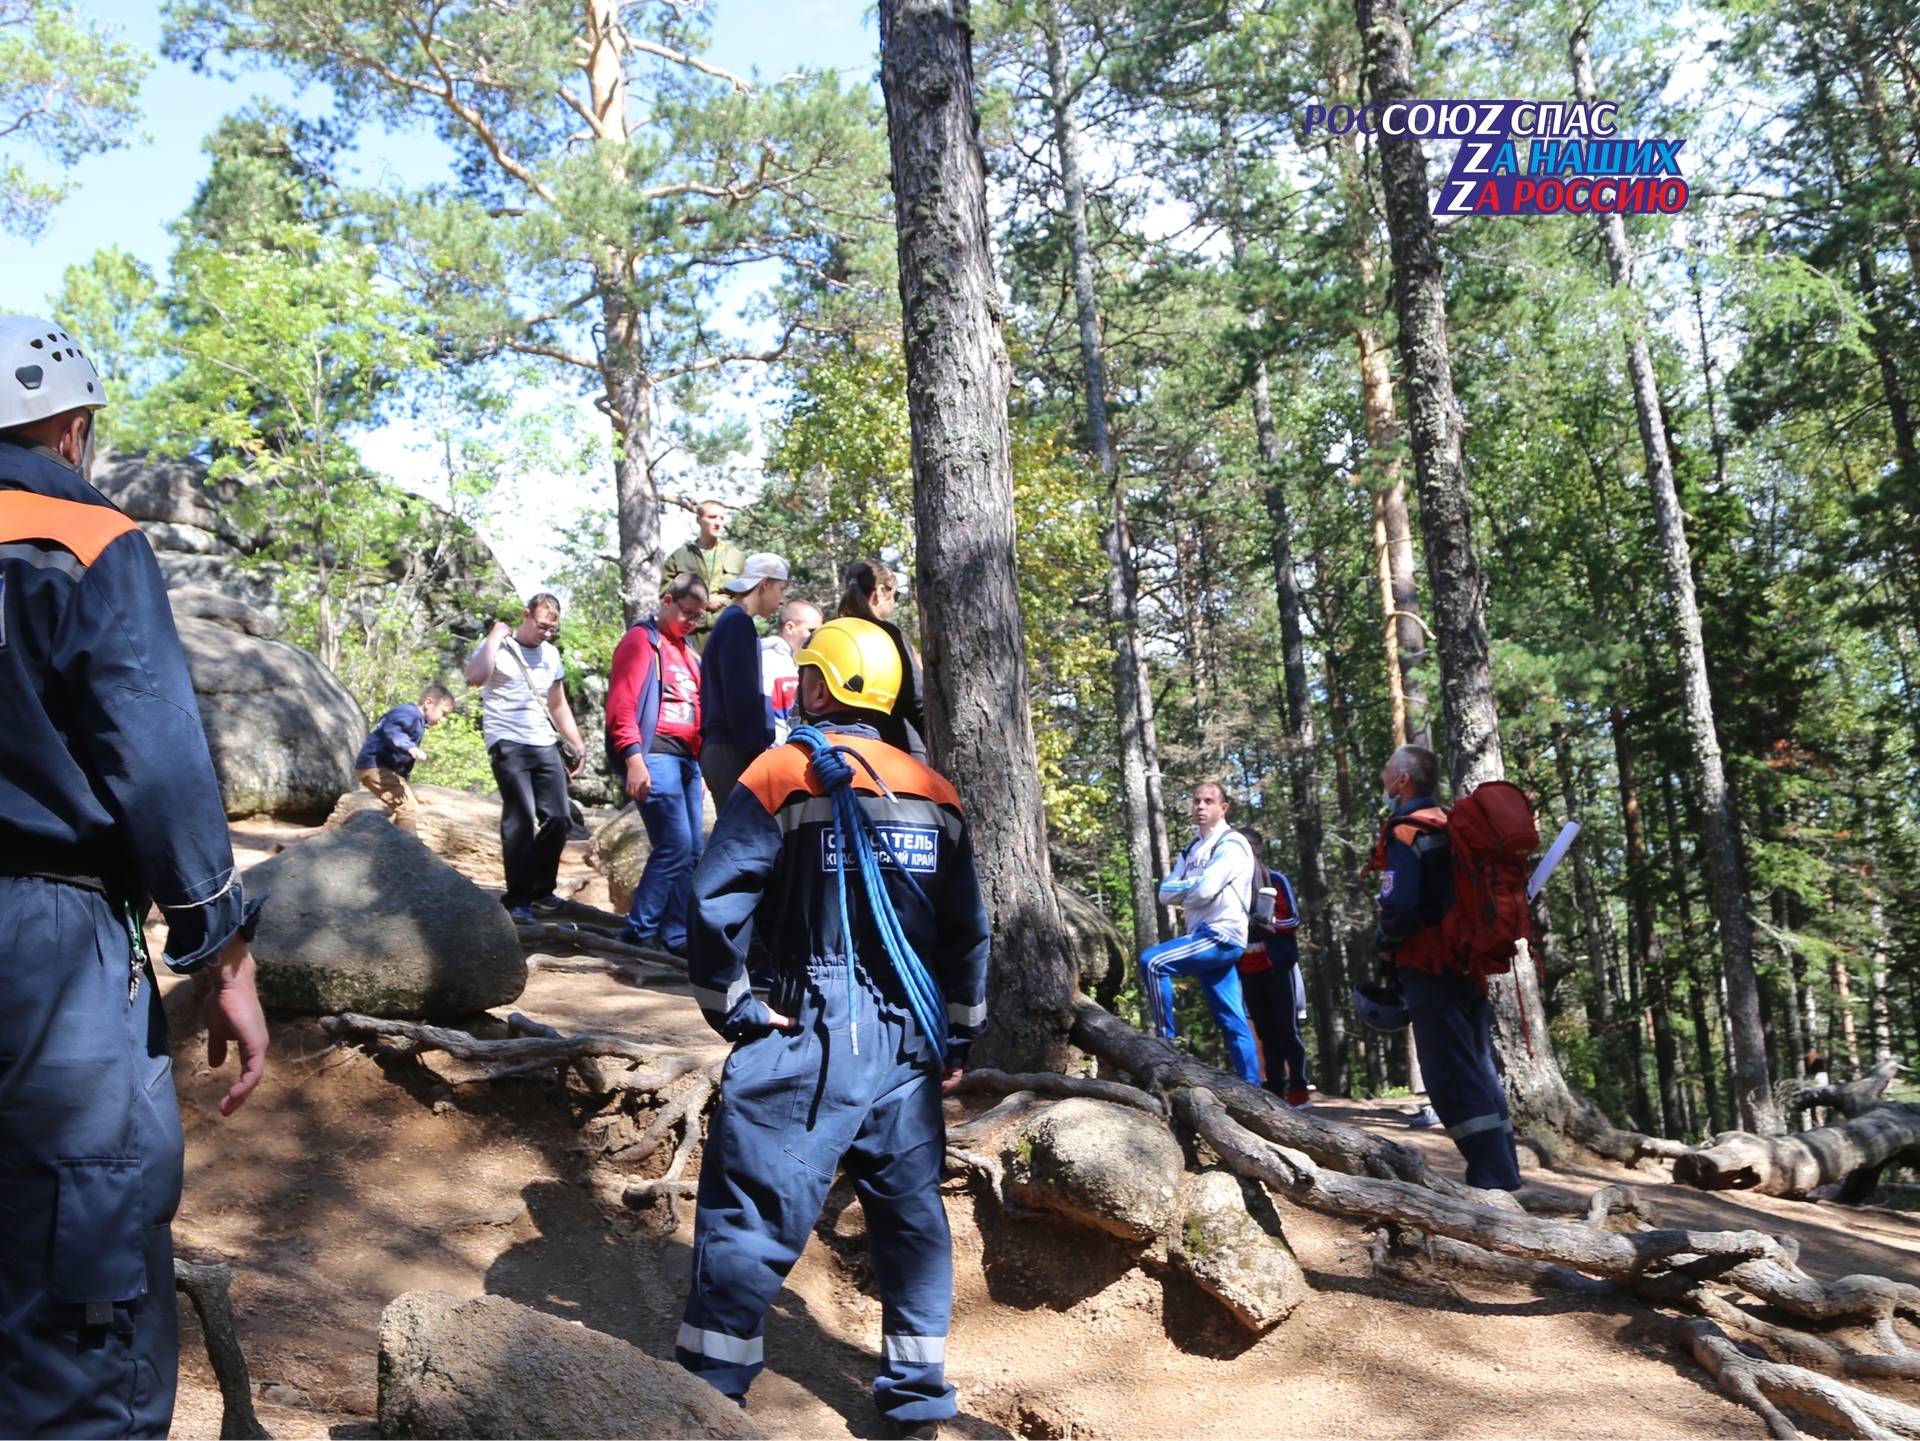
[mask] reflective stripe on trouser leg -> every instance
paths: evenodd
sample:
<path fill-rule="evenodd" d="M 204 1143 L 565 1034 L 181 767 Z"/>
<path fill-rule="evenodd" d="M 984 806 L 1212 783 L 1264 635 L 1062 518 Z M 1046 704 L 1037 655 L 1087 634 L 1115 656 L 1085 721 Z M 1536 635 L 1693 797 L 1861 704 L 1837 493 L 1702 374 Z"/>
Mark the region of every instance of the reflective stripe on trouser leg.
<path fill-rule="evenodd" d="M 180 1195 L 183 1146 L 163 1015 L 151 982 L 144 977 L 130 1003 L 127 931 L 104 897 L 36 879 L 0 879 L 0 911 L 11 929 L 9 1005 L 0 1014 L 0 1435 L 165 1437 L 172 1421 L 179 1344 L 169 1225 Z"/>
<path fill-rule="evenodd" d="M 870 1256 L 882 1302 L 882 1369 L 872 1388 L 877 1408 L 905 1428 L 956 1415 L 955 1391 L 944 1380 L 945 1348 L 951 1313 L 953 1284 L 950 1233 L 939 1186 L 945 1134 L 937 1076 L 917 1069 L 876 1101 L 844 1163 L 865 1214 Z"/>
<path fill-rule="evenodd" d="M 1472 979 L 1462 974 L 1436 975 L 1401 967 L 1399 973 L 1407 999 L 1429 1098 L 1466 1163 L 1465 1181 L 1472 1186 L 1517 1190 L 1521 1183 L 1513 1146 L 1509 1107 L 1491 1055 L 1491 1004 Z"/>
<path fill-rule="evenodd" d="M 692 1282 L 676 1359 L 730 1396 L 743 1396 L 760 1369 L 763 1316 L 803 1247 L 842 1157 L 860 1193 L 883 1302 L 883 1331 L 922 1341 L 944 1337 L 951 1304 L 951 1250 L 937 1185 L 945 1138 L 937 1078 L 909 1024 L 861 978 L 864 1041 L 859 1056 L 848 1049 L 846 988 L 837 968 L 815 968 L 795 1010 L 802 1024 L 797 1035 L 774 1033 L 737 1047 L 728 1064 L 701 1172 Z M 894 1413 L 935 1420 L 956 1413 L 952 1394 L 933 1365 L 890 1355 L 875 1392 Z M 897 1058 L 910 1048 L 924 1057 L 919 1064 Z"/>

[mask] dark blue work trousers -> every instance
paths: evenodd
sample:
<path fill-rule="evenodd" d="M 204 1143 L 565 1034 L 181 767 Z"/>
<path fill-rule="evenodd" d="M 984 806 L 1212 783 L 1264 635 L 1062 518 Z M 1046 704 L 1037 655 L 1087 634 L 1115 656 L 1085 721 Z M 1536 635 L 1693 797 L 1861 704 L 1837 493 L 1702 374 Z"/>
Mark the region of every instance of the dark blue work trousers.
<path fill-rule="evenodd" d="M 703 830 L 701 769 L 692 759 L 655 753 L 645 758 L 652 786 L 646 799 L 639 803 L 639 811 L 648 836 L 650 852 L 636 888 L 626 925 L 630 939 L 656 939 L 675 953 L 684 953 L 687 942 L 687 912 L 693 873 L 701 856 Z"/>
<path fill-rule="evenodd" d="M 1509 1108 L 1493 1057 L 1491 1039 L 1492 1005 L 1475 980 L 1464 973 L 1434 974 L 1405 967 L 1397 967 L 1406 998 L 1429 1100 L 1466 1163 L 1465 1182 L 1475 1187 L 1516 1190 L 1522 1185 L 1518 1170 Z"/>
<path fill-rule="evenodd" d="M 850 1032 L 846 970 L 816 965 L 802 985 L 777 985 L 770 1004 L 801 1022 L 796 1034 L 775 1032 L 738 1045 L 727 1064 L 701 1170 L 691 1286 L 676 1349 L 677 1361 L 731 1397 L 743 1397 L 763 1366 L 763 1319 L 817 1219 L 837 1169 L 844 1165 L 864 1211 L 874 1273 L 882 1299 L 883 1364 L 872 1390 L 878 1409 L 897 1422 L 915 1425 L 956 1415 L 955 1391 L 943 1379 L 952 1300 L 951 1238 L 939 1188 L 946 1138 L 937 1063 L 910 1018 L 885 1001 L 863 975 L 854 984 L 859 1053 Z"/>
<path fill-rule="evenodd" d="M 170 1226 L 181 1192 L 184 1149 L 163 1016 L 149 972 L 133 983 L 129 930 L 105 897 L 60 883 L 0 877 L 0 1436 L 165 1437 L 170 1426 L 177 1379 L 178 1337 Z"/>

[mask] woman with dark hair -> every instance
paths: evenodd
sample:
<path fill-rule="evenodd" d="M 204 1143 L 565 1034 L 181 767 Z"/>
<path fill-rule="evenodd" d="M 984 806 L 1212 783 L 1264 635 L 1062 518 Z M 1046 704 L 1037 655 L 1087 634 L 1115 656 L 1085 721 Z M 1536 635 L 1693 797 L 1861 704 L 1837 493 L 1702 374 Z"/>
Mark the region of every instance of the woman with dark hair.
<path fill-rule="evenodd" d="M 896 605 L 898 583 L 893 571 L 882 562 L 861 560 L 850 565 L 845 574 L 845 588 L 837 608 L 837 615 L 871 621 L 888 632 L 900 654 L 902 665 L 902 688 L 891 715 L 875 717 L 882 739 L 925 762 L 927 754 L 923 738 L 924 726 L 921 670 L 916 655 L 901 629 L 889 619 Z"/>

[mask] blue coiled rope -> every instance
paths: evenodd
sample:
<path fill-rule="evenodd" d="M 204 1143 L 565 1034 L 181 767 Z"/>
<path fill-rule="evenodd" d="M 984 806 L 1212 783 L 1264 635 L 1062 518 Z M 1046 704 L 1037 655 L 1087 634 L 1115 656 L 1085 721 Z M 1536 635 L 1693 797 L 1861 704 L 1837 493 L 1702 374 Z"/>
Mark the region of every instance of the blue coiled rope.
<path fill-rule="evenodd" d="M 845 953 L 849 1017 L 855 1055 L 859 1050 L 853 968 L 855 954 L 853 916 L 848 900 L 846 880 L 850 857 L 855 858 L 880 940 L 905 991 L 911 1014 L 935 1049 L 936 1060 L 943 1063 L 949 1036 L 943 994 L 906 936 L 881 871 L 881 850 L 925 905 L 928 899 L 858 800 L 852 784 L 855 772 L 848 758 L 859 762 L 890 800 L 893 793 L 859 752 L 835 744 L 827 734 L 809 724 L 792 728 L 787 741 L 807 749 L 815 775 L 832 801 L 839 863 L 836 874 L 842 943 Z"/>

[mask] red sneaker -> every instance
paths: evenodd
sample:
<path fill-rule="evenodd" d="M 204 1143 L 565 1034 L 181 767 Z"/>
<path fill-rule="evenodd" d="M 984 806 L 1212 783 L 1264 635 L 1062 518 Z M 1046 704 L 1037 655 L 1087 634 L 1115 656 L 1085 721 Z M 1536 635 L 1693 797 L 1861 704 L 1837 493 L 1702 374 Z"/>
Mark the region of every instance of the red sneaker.
<path fill-rule="evenodd" d="M 1296 1109 L 1309 1109 L 1312 1105 L 1309 1093 L 1304 1087 L 1294 1087 L 1288 1091 L 1286 1098 L 1287 1104 Z"/>

